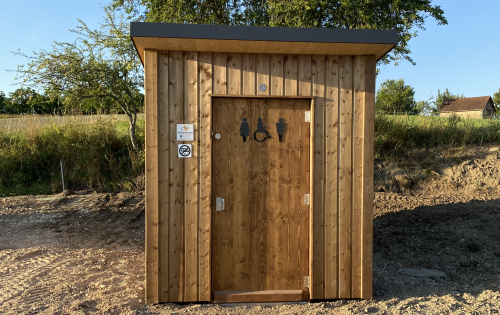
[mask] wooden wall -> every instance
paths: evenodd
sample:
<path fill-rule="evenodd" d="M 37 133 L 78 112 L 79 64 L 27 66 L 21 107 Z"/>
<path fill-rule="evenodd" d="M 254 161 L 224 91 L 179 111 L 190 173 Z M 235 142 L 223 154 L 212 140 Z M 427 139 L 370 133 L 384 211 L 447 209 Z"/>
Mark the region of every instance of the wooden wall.
<path fill-rule="evenodd" d="M 310 299 L 372 298 L 372 242 L 373 168 L 375 56 L 295 55 L 222 53 L 145 50 L 145 74 L 146 156 L 146 303 L 170 302 L 211 301 L 210 265 L 211 177 L 210 94 L 315 96 L 314 131 L 314 176 L 313 206 L 311 210 L 310 253 Z M 176 123 L 192 123 L 196 125 L 195 139 L 193 143 L 193 159 L 177 159 Z M 261 84 L 267 84 L 267 90 L 263 93 L 257 88 Z"/>

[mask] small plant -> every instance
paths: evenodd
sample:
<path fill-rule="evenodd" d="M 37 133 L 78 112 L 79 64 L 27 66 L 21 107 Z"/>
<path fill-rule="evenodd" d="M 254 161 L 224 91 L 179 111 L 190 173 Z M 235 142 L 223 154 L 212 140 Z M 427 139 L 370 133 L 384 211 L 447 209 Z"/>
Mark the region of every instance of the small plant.
<path fill-rule="evenodd" d="M 452 113 L 448 118 L 448 122 L 449 124 L 452 128 L 456 128 L 457 126 L 460 122 L 462 120 L 460 116 L 455 113 Z"/>

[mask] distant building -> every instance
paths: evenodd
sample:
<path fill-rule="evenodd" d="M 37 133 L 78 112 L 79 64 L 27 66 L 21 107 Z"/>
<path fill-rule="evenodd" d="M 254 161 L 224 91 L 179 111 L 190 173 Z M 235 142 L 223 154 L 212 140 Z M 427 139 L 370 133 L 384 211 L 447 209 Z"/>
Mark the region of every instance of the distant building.
<path fill-rule="evenodd" d="M 483 96 L 481 97 L 462 98 L 456 99 L 448 99 L 444 100 L 441 109 L 439 109 L 439 113 L 441 117 L 448 117 L 453 114 L 457 115 L 464 118 L 487 118 L 492 116 L 495 112 L 495 108 L 491 96 Z"/>

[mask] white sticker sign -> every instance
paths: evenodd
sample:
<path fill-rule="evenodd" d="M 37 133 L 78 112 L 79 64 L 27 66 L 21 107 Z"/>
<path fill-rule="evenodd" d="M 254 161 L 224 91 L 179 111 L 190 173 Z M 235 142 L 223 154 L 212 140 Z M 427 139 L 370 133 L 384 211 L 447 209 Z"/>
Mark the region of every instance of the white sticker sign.
<path fill-rule="evenodd" d="M 178 157 L 181 158 L 191 158 L 192 156 L 192 145 L 190 144 L 178 144 Z"/>
<path fill-rule="evenodd" d="M 177 124 L 177 141 L 194 141 L 194 124 Z"/>

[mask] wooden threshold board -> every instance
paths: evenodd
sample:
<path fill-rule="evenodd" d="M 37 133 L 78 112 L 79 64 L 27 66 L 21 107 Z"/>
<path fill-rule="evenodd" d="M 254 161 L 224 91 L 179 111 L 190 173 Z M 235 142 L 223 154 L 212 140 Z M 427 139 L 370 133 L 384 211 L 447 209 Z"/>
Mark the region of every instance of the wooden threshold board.
<path fill-rule="evenodd" d="M 214 303 L 238 303 L 240 302 L 244 303 L 259 302 L 292 302 L 303 301 L 308 300 L 308 293 L 301 290 L 265 290 L 263 291 L 221 291 L 213 292 L 214 296 Z"/>

